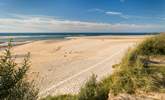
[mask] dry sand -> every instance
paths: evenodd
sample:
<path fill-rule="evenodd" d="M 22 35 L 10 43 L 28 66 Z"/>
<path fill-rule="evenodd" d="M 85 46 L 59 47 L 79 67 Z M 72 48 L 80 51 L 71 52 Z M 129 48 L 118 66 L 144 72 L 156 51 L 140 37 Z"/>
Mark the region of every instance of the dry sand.
<path fill-rule="evenodd" d="M 36 80 L 40 90 L 40 96 L 44 96 L 50 94 L 76 93 L 80 90 L 79 89 L 82 85 L 89 77 L 93 73 L 97 75 L 99 79 L 111 73 L 112 73 L 112 65 L 119 62 L 124 53 L 129 48 L 143 40 L 144 36 L 128 36 L 124 37 L 120 36 L 115 37 L 107 36 L 97 36 L 95 37 L 89 37 L 73 38 L 69 40 L 59 41 L 54 40 L 38 41 L 30 43 L 15 47 L 14 48 L 13 50 L 15 54 L 19 55 L 20 58 L 28 52 L 32 53 L 31 54 L 31 60 L 32 66 L 30 69 L 30 76 L 35 76 L 35 80 Z"/>

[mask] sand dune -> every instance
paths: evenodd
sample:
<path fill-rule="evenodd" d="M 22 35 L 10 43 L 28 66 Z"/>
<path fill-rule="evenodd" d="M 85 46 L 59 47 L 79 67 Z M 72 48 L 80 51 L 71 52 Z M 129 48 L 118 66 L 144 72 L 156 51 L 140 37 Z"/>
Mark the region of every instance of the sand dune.
<path fill-rule="evenodd" d="M 19 46 L 15 47 L 13 51 L 15 54 L 19 55 L 23 55 L 28 52 L 32 53 L 31 54 L 31 60 L 32 66 L 30 69 L 30 73 L 29 75 L 33 76 L 38 83 L 40 90 L 40 96 L 44 96 L 48 94 L 74 93 L 77 93 L 82 84 L 84 83 L 89 76 L 93 73 L 97 75 L 99 79 L 103 77 L 112 72 L 112 65 L 120 61 L 121 58 L 125 51 L 130 47 L 136 44 L 140 41 L 145 37 L 140 36 L 122 37 L 123 36 L 113 37 L 107 37 L 101 36 L 99 37 L 89 37 L 73 38 L 69 40 L 59 41 L 54 40 L 38 41 Z M 19 57 L 22 58 L 22 56 Z"/>

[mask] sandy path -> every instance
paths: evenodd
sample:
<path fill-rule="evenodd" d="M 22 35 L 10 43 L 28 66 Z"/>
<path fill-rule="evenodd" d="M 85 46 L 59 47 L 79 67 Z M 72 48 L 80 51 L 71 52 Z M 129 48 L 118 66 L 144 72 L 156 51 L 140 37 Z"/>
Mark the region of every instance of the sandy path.
<path fill-rule="evenodd" d="M 14 48 L 14 52 L 18 55 L 23 55 L 27 52 L 31 52 L 31 57 L 32 65 L 30 74 L 31 76 L 35 76 L 37 81 L 40 88 L 40 96 L 44 96 L 48 94 L 54 94 L 73 93 L 77 93 L 82 85 L 89 77 L 93 73 L 97 75 L 99 79 L 106 76 L 106 75 L 111 73 L 112 71 L 112 65 L 120 61 L 121 58 L 125 51 L 130 47 L 134 45 L 138 42 L 142 40 L 142 38 L 127 38 L 127 39 L 123 37 L 123 39 L 121 38 L 117 39 L 104 37 L 91 38 L 87 37 L 89 38 L 78 38 L 59 42 L 51 40 L 45 41 L 39 41 L 19 46 L 18 46 Z"/>

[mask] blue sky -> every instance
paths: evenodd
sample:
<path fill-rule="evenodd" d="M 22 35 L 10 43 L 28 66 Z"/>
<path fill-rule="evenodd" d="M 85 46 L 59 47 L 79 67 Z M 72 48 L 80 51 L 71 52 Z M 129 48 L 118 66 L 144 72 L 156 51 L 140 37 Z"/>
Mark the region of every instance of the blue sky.
<path fill-rule="evenodd" d="M 158 32 L 165 31 L 165 0 L 0 0 L 0 32 Z"/>

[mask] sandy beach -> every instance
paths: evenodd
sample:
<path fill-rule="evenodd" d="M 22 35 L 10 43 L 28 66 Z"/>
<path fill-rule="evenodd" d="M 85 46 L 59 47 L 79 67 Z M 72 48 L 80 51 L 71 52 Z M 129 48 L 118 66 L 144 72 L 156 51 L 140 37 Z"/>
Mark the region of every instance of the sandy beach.
<path fill-rule="evenodd" d="M 128 49 L 130 47 L 132 47 L 144 39 L 145 36 L 110 36 L 94 36 L 92 37 L 86 37 L 72 38 L 68 40 L 56 41 L 58 40 L 48 40 L 38 41 L 18 46 L 14 47 L 13 50 L 14 54 L 18 55 L 19 58 L 21 58 L 28 52 L 32 53 L 31 54 L 31 62 L 32 66 L 30 69 L 29 76 L 31 76 L 35 79 L 40 90 L 39 96 L 46 96 L 47 94 L 52 95 L 56 94 L 73 93 L 77 93 L 82 85 L 92 74 L 96 74 L 98 78 L 98 80 L 103 77 L 107 75 L 112 73 L 112 65 L 118 63 L 123 55 Z"/>

